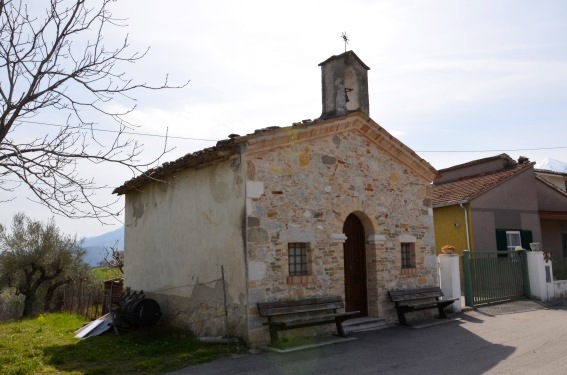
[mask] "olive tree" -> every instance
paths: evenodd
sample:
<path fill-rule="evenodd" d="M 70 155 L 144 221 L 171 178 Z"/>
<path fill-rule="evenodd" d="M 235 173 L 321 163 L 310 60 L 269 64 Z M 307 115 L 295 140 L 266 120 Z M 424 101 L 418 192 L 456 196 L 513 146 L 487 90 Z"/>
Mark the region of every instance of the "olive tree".
<path fill-rule="evenodd" d="M 10 287 L 14 292 L 25 296 L 22 316 L 29 316 L 42 309 L 48 310 L 55 291 L 59 288 L 74 281 L 85 279 L 89 274 L 89 269 L 84 260 L 85 252 L 77 241 L 75 237 L 63 234 L 52 220 L 45 223 L 28 218 L 24 213 L 18 213 L 13 218 L 10 230 L 0 224 L 0 287 Z"/>

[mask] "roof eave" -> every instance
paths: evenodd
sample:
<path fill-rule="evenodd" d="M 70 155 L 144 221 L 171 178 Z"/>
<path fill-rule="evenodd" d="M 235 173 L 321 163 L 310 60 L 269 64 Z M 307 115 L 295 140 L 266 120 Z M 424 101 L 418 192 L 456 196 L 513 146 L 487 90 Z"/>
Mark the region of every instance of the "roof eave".
<path fill-rule="evenodd" d="M 457 205 L 466 204 L 470 203 L 470 201 L 468 200 L 459 200 L 461 201 L 445 202 L 447 203 L 437 204 L 433 204 L 432 207 L 435 208 L 439 208 Z"/>

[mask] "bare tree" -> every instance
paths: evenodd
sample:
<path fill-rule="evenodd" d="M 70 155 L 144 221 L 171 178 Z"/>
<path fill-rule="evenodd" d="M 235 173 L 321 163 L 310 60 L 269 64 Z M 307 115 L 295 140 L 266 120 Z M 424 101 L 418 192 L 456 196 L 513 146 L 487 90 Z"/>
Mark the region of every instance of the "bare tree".
<path fill-rule="evenodd" d="M 89 267 L 84 261 L 85 252 L 75 238 L 61 233 L 53 220 L 44 223 L 27 218 L 23 213 L 19 213 L 14 216 L 10 233 L 4 226 L 0 225 L 0 287 L 12 287 L 16 294 L 25 295 L 23 316 L 29 316 L 41 309 L 40 302 L 43 299 L 43 308 L 49 311 L 52 298 L 57 288 L 89 276 Z"/>
<path fill-rule="evenodd" d="M 145 173 L 166 150 L 166 141 L 160 156 L 148 162 L 140 162 L 141 146 L 129 136 L 135 126 L 127 121 L 126 117 L 135 107 L 133 93 L 139 89 L 156 90 L 182 86 L 169 86 L 166 75 L 163 84 L 156 86 L 135 82 L 124 74 L 126 64 L 134 63 L 143 58 L 147 51 L 130 53 L 127 36 L 113 47 L 108 47 L 103 37 L 109 27 L 124 26 L 123 21 L 113 17 L 108 8 L 112 0 L 0 0 L 0 189 L 12 194 L 21 186 L 26 186 L 33 192 L 34 200 L 48 207 L 52 212 L 69 217 L 86 217 L 103 219 L 115 215 L 112 202 L 99 202 L 93 194 L 102 187 L 91 178 L 79 173 L 81 163 L 111 163 L 127 167 L 135 174 Z M 61 124 L 50 124 L 59 130 L 40 132 L 44 114 L 55 111 L 65 119 Z M 112 129 L 105 128 L 102 134 L 93 119 L 111 120 Z M 35 135 L 27 139 L 19 134 L 28 129 Z"/>
<path fill-rule="evenodd" d="M 102 265 L 110 269 L 116 269 L 122 276 L 124 273 L 124 252 L 118 249 L 119 248 L 118 243 L 118 239 L 114 245 L 109 248 L 105 248 L 105 254 L 103 258 Z"/>

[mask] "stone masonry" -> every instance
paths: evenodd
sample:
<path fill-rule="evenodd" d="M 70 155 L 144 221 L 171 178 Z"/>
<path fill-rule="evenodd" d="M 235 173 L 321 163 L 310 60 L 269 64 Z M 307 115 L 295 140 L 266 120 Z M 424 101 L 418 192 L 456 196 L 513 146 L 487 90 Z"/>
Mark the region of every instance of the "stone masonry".
<path fill-rule="evenodd" d="M 384 317 L 391 323 L 396 321 L 395 311 L 386 291 L 391 290 L 439 284 L 437 280 L 430 194 L 430 183 L 362 133 L 360 124 L 355 121 L 345 122 L 330 128 L 317 138 L 294 141 L 294 136 L 287 137 L 292 141 L 270 147 L 270 142 L 257 150 L 251 145 L 245 155 L 247 180 L 249 188 L 247 207 L 248 324 L 249 340 L 253 343 L 265 343 L 268 339 L 267 330 L 257 312 L 256 303 L 260 302 L 326 295 L 344 295 L 343 223 L 349 214 L 355 213 L 363 224 L 367 240 L 366 249 L 368 311 L 370 316 Z M 309 276 L 288 276 L 288 242 L 305 242 L 310 244 L 308 254 Z M 416 268 L 402 270 L 400 242 L 414 242 Z"/>

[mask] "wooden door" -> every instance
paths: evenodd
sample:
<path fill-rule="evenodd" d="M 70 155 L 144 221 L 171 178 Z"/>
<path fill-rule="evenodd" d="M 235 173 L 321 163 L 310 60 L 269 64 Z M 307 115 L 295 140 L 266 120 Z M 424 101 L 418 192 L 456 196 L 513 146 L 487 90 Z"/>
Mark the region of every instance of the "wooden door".
<path fill-rule="evenodd" d="M 360 311 L 362 316 L 367 316 L 367 296 L 366 273 L 365 236 L 363 225 L 360 220 L 354 214 L 350 214 L 347 218 L 344 224 L 343 231 L 347 238 L 344 244 L 345 295 L 345 311 Z"/>

